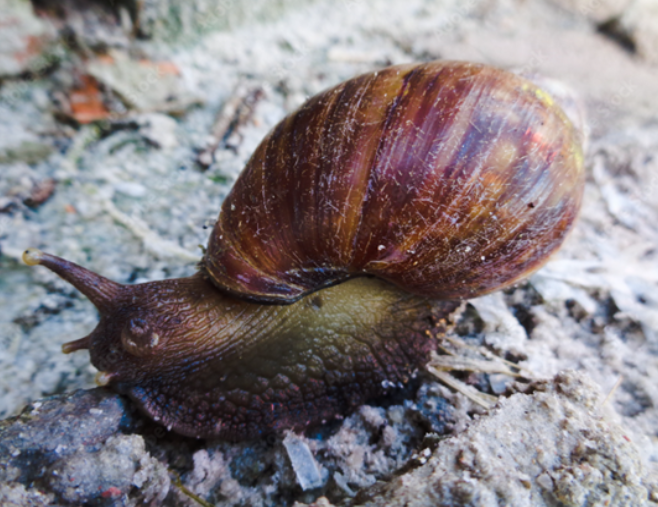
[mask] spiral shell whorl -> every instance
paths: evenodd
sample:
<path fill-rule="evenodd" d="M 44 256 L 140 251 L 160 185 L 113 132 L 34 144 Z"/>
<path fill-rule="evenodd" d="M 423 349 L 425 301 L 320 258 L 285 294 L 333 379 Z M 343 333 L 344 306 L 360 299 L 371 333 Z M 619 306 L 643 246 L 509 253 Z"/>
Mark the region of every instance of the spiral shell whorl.
<path fill-rule="evenodd" d="M 456 62 L 433 62 L 425 64 L 397 66 L 356 77 L 314 97 L 275 127 L 257 149 L 223 205 L 203 263 L 215 284 L 227 292 L 256 301 L 291 302 L 308 293 L 362 274 L 376 275 L 414 294 L 447 299 L 473 297 L 510 284 L 539 267 L 562 242 L 574 221 L 580 205 L 584 175 L 580 136 L 550 95 L 523 78 L 485 65 Z"/>

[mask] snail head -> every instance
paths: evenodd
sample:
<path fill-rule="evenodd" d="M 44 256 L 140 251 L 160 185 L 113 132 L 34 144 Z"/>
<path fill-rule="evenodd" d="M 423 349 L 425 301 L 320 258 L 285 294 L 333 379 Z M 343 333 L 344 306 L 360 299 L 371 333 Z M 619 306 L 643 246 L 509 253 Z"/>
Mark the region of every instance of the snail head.
<path fill-rule="evenodd" d="M 182 284 L 176 279 L 132 285 L 123 285 L 112 281 L 74 263 L 36 249 L 27 249 L 22 256 L 27 265 L 41 265 L 49 269 L 78 289 L 95 305 L 100 315 L 99 323 L 89 335 L 62 345 L 62 351 L 67 354 L 78 350 L 89 349 L 92 363 L 100 370 L 96 378 L 98 385 L 117 384 L 131 384 L 147 377 L 166 375 L 171 364 L 185 364 L 186 351 L 195 343 L 193 327 L 195 319 L 186 319 L 186 314 L 193 313 L 195 302 L 204 297 L 204 283 L 194 277 L 186 278 L 187 284 Z M 189 291 L 181 290 L 181 285 L 188 287 Z"/>

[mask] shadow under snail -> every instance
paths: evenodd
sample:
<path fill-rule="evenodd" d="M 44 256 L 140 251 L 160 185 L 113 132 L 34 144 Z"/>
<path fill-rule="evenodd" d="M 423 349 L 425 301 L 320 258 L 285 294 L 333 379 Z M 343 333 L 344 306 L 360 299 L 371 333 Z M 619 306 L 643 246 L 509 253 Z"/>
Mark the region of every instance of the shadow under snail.
<path fill-rule="evenodd" d="M 410 379 L 436 345 L 435 318 L 447 315 L 461 301 L 508 286 L 538 269 L 561 244 L 577 217 L 584 186 L 582 134 L 552 96 L 528 79 L 483 64 L 439 62 L 395 66 L 355 77 L 313 97 L 274 127 L 258 147 L 224 202 L 197 273 L 190 277 L 130 285 L 118 284 L 65 260 L 30 248 L 23 255 L 27 265 L 43 264 L 81 291 L 99 309 L 100 321 L 90 335 L 63 345 L 64 354 L 88 348 L 100 382 L 130 396 L 148 416 L 180 434 L 196 437 L 217 437 L 234 441 L 253 438 L 285 428 L 302 429 L 340 415 Z"/>

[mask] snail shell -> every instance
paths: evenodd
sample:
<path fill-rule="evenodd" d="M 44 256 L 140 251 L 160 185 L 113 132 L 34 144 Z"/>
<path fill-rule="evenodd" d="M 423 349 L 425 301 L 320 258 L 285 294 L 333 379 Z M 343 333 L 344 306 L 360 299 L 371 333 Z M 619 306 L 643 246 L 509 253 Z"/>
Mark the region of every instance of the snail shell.
<path fill-rule="evenodd" d="M 225 201 L 203 263 L 218 288 L 255 301 L 290 302 L 320 288 L 363 274 L 378 276 L 414 294 L 444 299 L 469 298 L 509 285 L 540 266 L 561 243 L 577 215 L 582 193 L 583 173 L 580 135 L 550 95 L 525 79 L 490 66 L 456 62 L 434 62 L 418 65 L 401 65 L 356 77 L 314 97 L 276 126 L 261 143 Z"/>
<path fill-rule="evenodd" d="M 127 394 L 153 419 L 184 435 L 242 440 L 285 428 L 302 429 L 342 414 L 412 377 L 436 343 L 436 323 L 457 307 L 457 300 L 481 295 L 513 283 L 539 267 L 557 249 L 574 223 L 581 201 L 584 183 L 582 136 L 550 94 L 528 80 L 490 66 L 458 62 L 433 62 L 393 67 L 359 76 L 313 97 L 274 128 L 260 144 L 223 205 L 198 273 L 191 277 L 132 285 L 120 285 L 63 259 L 30 248 L 23 256 L 28 264 L 43 264 L 80 289 L 100 309 L 100 322 L 90 335 L 64 345 L 64 353 L 88 348 L 100 382 Z"/>

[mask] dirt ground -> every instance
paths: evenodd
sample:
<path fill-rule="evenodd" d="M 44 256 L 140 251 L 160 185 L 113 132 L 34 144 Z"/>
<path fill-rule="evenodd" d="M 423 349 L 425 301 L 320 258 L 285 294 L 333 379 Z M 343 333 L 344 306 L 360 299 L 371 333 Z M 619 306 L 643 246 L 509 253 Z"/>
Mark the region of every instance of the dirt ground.
<path fill-rule="evenodd" d="M 50 461 L 39 479 L 10 466 L 0 467 L 0 498 L 2 505 L 207 505 L 376 505 L 650 505 L 658 501 L 658 4 L 653 0 L 405 0 L 288 1 L 243 3 L 233 0 L 181 2 L 104 3 L 68 1 L 59 3 L 0 0 L 10 22 L 0 24 L 0 418 L 11 417 L 39 398 L 93 387 L 95 371 L 85 351 L 63 356 L 60 344 L 89 334 L 98 317 L 91 303 L 45 269 L 29 268 L 20 261 L 22 250 L 31 245 L 74 261 L 124 284 L 192 274 L 222 201 L 251 153 L 269 129 L 313 94 L 354 75 L 393 64 L 436 59 L 470 60 L 557 79 L 579 94 L 588 120 L 587 183 L 581 217 L 562 250 L 525 284 L 469 303 L 443 348 L 471 360 L 447 374 L 462 385 L 500 399 L 490 410 L 425 373 L 417 391 L 362 409 L 345 420 L 308 435 L 283 435 L 265 443 L 188 442 L 146 422 L 105 435 L 93 448 L 79 448 L 65 460 Z M 470 371 L 475 362 L 501 364 L 501 357 L 521 367 L 524 378 L 515 383 L 510 368 Z M 107 473 L 108 463 L 122 463 L 123 479 Z M 0 454 L 22 452 L 0 443 Z M 64 486 L 62 476 L 78 478 Z"/>

